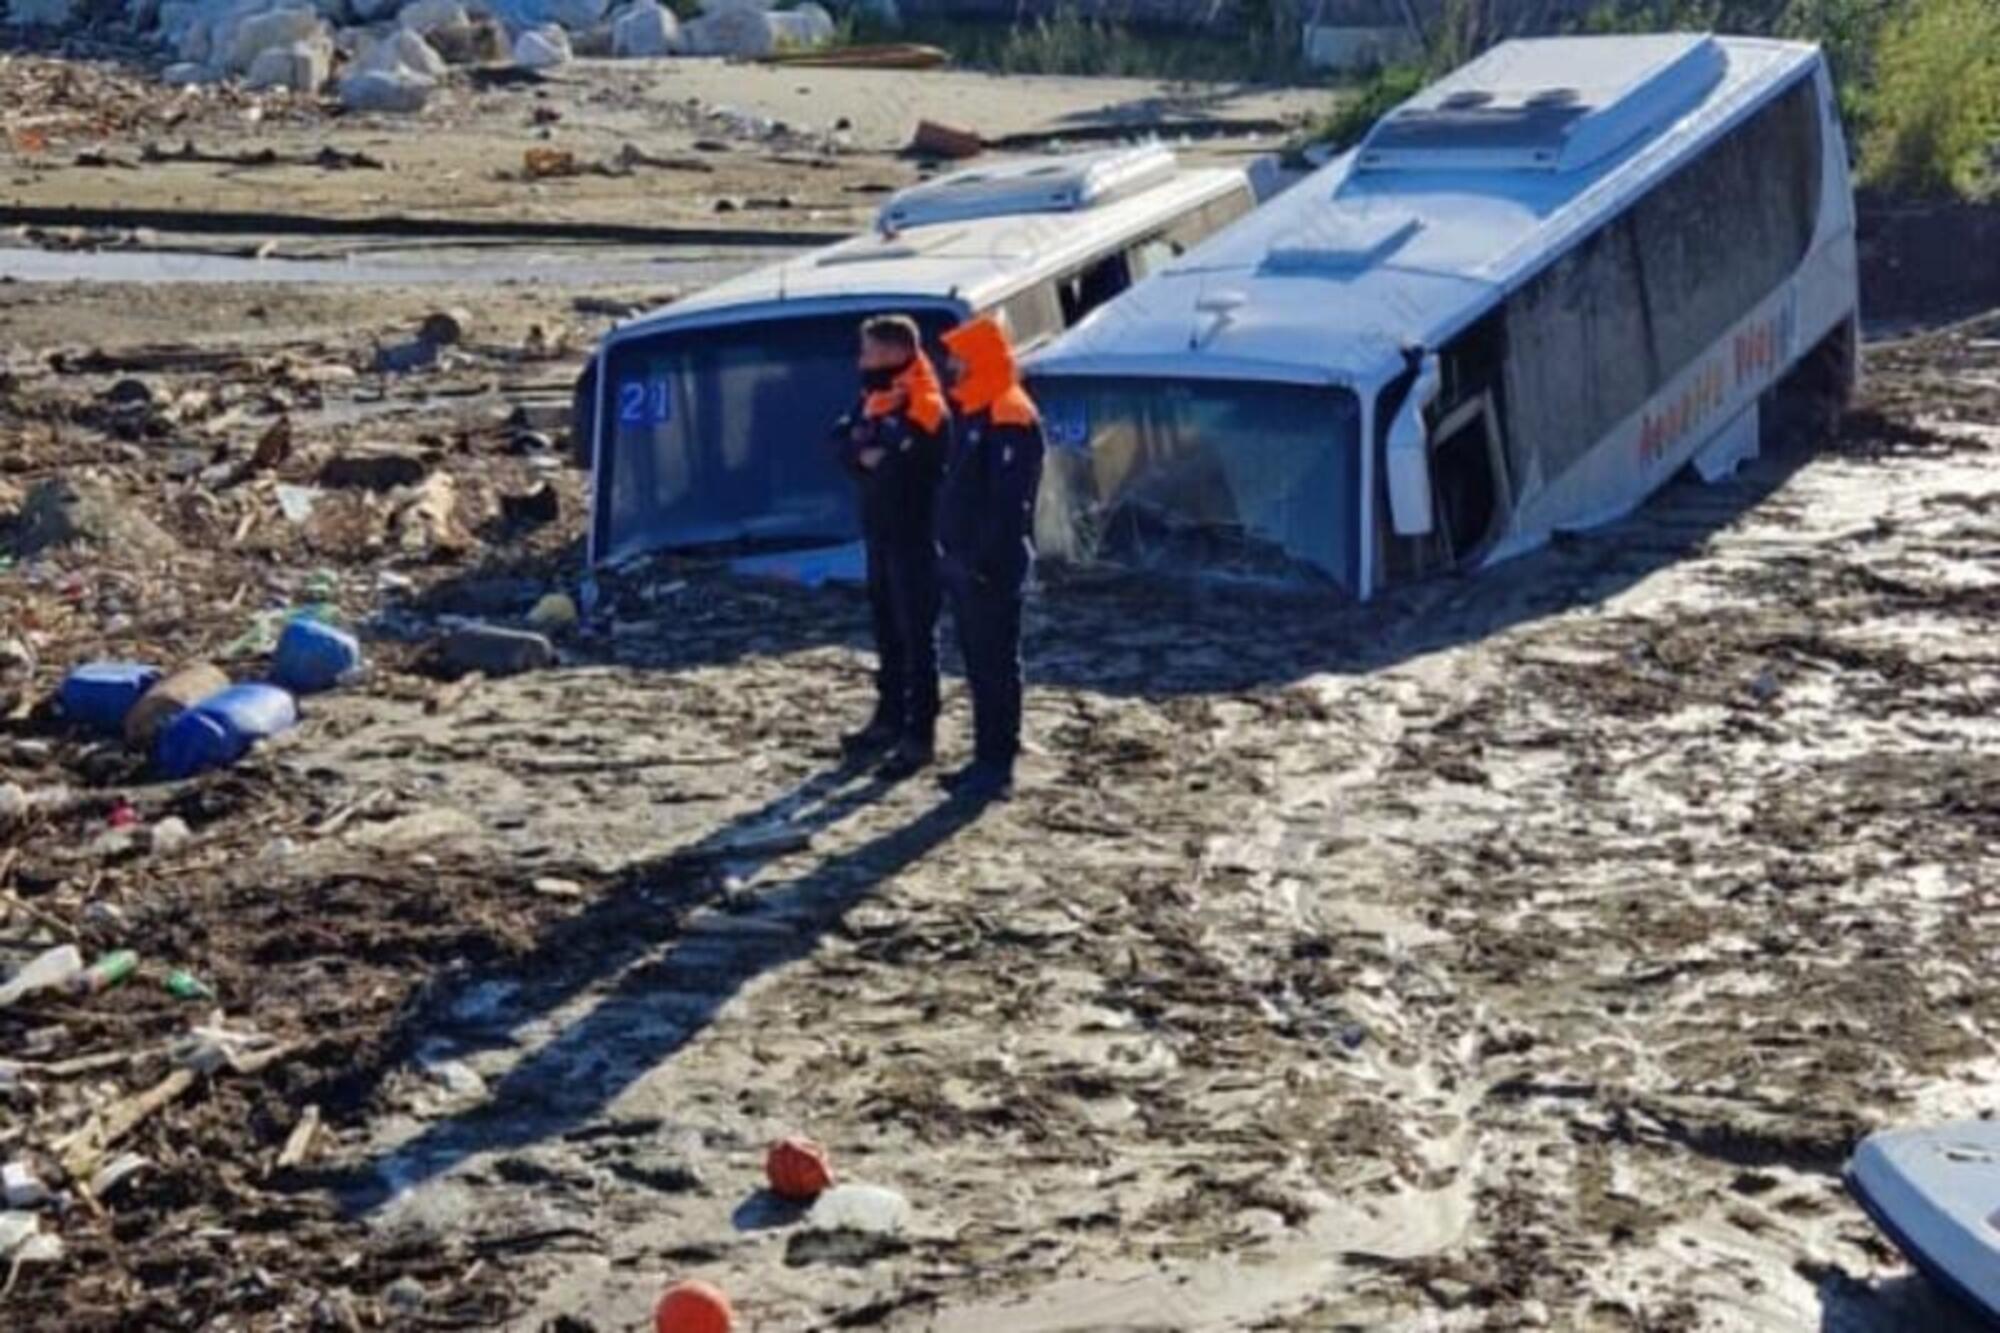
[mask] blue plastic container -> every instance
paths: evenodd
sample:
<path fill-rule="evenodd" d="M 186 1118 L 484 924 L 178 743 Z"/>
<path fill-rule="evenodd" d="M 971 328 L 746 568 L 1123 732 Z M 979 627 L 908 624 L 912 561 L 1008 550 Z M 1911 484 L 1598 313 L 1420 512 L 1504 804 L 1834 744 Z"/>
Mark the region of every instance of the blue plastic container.
<path fill-rule="evenodd" d="M 275 654 L 272 674 L 277 683 L 297 693 L 313 693 L 331 688 L 362 665 L 362 652 L 357 639 L 351 634 L 317 620 L 301 617 L 289 622 L 282 633 Z"/>
<path fill-rule="evenodd" d="M 107 732 L 121 731 L 127 713 L 163 674 L 160 669 L 149 665 L 125 662 L 99 662 L 76 667 L 65 679 L 59 691 L 58 702 L 63 715 L 74 723 Z"/>
<path fill-rule="evenodd" d="M 281 733 L 297 723 L 297 702 L 287 691 L 266 683 L 234 684 L 182 712 L 160 732 L 155 749 L 155 762 L 165 776 L 178 779 L 237 762 L 259 741 Z"/>

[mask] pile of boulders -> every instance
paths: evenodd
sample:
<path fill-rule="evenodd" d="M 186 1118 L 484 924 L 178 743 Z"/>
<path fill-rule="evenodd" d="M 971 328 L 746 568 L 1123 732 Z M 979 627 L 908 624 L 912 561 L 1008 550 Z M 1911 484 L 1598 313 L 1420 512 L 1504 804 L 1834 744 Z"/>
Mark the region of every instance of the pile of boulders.
<path fill-rule="evenodd" d="M 751 58 L 826 45 L 836 36 L 833 15 L 812 0 L 783 11 L 771 9 L 773 0 L 704 0 L 702 11 L 684 24 L 657 0 L 374 0 L 125 0 L 131 21 L 153 34 L 175 57 L 162 76 L 175 86 L 238 79 L 247 87 L 315 95 L 332 87 L 343 105 L 354 111 L 409 112 L 423 110 L 452 65 L 505 63 L 533 70 L 555 69 L 579 55 L 649 58 L 680 54 Z M 61 28 L 80 21 L 74 0 L 5 0 L 7 20 L 14 25 Z"/>

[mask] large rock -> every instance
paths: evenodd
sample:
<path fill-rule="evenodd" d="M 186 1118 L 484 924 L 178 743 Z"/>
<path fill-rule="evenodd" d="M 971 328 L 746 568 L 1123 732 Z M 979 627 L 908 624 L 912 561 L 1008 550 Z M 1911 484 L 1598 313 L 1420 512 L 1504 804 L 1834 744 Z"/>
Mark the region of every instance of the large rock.
<path fill-rule="evenodd" d="M 397 22 L 401 27 L 426 35 L 438 29 L 468 26 L 471 17 L 460 0 L 413 0 L 399 11 Z"/>
<path fill-rule="evenodd" d="M 409 73 L 426 80 L 435 80 L 444 76 L 448 68 L 446 62 L 418 32 L 406 27 L 397 27 L 381 37 L 366 42 L 356 60 L 356 72 Z"/>
<path fill-rule="evenodd" d="M 434 81 L 406 68 L 400 66 L 389 69 L 364 69 L 344 77 L 338 85 L 338 94 L 343 107 L 350 111 L 412 114 L 425 109 L 436 86 Z"/>
<path fill-rule="evenodd" d="M 221 55 L 224 67 L 232 73 L 247 74 L 263 52 L 330 37 L 327 27 L 314 9 L 307 7 L 272 9 L 225 18 L 218 24 L 211 50 Z"/>
<path fill-rule="evenodd" d="M 328 36 L 314 38 L 264 50 L 252 62 L 244 80 L 246 86 L 255 89 L 285 89 L 302 94 L 316 93 L 330 77 L 334 45 Z"/>
<path fill-rule="evenodd" d="M 695 54 L 741 58 L 762 58 L 776 50 L 778 43 L 772 15 L 756 8 L 732 8 L 702 14 L 685 25 L 683 31 L 686 49 Z"/>
<path fill-rule="evenodd" d="M 555 68 L 568 63 L 572 58 L 572 51 L 567 32 L 561 27 L 550 25 L 524 31 L 515 41 L 512 54 L 514 64 L 522 68 L 536 70 Z"/>
<path fill-rule="evenodd" d="M 28 493 L 10 535 L 12 549 L 21 556 L 32 556 L 49 549 L 73 544 L 114 545 L 130 552 L 163 556 L 178 548 L 173 538 L 106 485 L 83 478 L 59 478 L 41 483 Z"/>
<path fill-rule="evenodd" d="M 505 28 L 498 20 L 488 15 L 479 15 L 460 26 L 435 29 L 427 35 L 427 40 L 449 65 L 486 65 L 504 63 L 510 56 L 510 46 Z"/>
<path fill-rule="evenodd" d="M 831 42 L 836 32 L 836 26 L 830 14 L 818 4 L 808 1 L 791 10 L 769 14 L 769 20 L 777 46 L 789 49 L 808 49 L 823 46 Z"/>
<path fill-rule="evenodd" d="M 675 16 L 653 0 L 639 0 L 619 11 L 612 21 L 612 52 L 616 57 L 649 58 L 672 54 L 680 48 L 680 28 Z"/>

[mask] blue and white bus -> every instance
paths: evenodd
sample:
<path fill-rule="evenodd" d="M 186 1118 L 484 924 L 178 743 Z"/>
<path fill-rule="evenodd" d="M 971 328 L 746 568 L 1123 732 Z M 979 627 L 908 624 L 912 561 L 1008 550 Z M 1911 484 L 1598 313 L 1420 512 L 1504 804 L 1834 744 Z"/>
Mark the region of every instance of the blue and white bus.
<path fill-rule="evenodd" d="M 1029 360 L 1030 379 L 1055 443 L 1041 514 L 1044 544 L 1059 552 L 1270 573 L 1316 572 L 1359 598 L 1438 571 L 1484 565 L 1624 514 L 1688 464 L 1713 479 L 1754 453 L 1762 435 L 1843 402 L 1858 372 L 1855 216 L 1845 143 L 1827 65 L 1815 46 L 1704 35 L 1530 39 L 1502 44 L 1387 115 L 1357 148 L 1093 316 Z"/>
<path fill-rule="evenodd" d="M 658 550 L 788 548 L 840 545 L 860 536 L 852 490 L 826 441 L 826 431 L 856 394 L 856 336 L 864 317 L 892 312 L 912 315 L 931 338 L 975 313 L 997 313 L 1024 350 L 1045 343 L 1255 207 L 1249 175 L 1238 167 L 1184 167 L 1168 149 L 1154 145 L 978 165 L 911 188 L 887 199 L 871 232 L 736 278 L 617 328 L 605 339 L 579 385 L 576 427 L 593 463 L 592 561 L 613 562 Z"/>

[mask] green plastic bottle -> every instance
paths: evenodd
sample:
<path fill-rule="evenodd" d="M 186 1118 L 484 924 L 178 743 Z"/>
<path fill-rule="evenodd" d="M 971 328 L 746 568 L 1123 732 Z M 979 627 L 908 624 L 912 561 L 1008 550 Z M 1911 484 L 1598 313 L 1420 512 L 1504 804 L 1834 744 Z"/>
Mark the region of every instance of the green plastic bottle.
<path fill-rule="evenodd" d="M 174 969 L 166 978 L 166 989 L 175 997 L 184 1000 L 201 1000 L 214 998 L 214 991 L 190 972 L 180 969 Z"/>
<path fill-rule="evenodd" d="M 117 950 L 99 958 L 69 981 L 69 989 L 76 994 L 97 994 L 119 984 L 128 978 L 137 970 L 139 956 L 133 950 Z"/>

